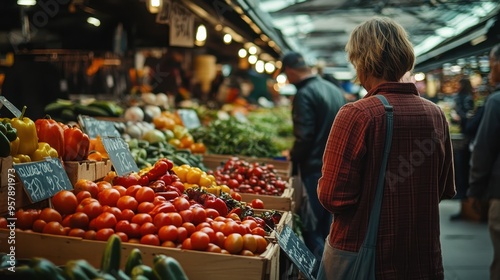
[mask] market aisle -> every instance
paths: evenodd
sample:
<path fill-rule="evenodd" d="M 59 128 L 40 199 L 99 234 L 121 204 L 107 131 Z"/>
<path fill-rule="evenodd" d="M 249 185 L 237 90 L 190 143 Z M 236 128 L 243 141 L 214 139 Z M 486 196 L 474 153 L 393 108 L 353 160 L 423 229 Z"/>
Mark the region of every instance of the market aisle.
<path fill-rule="evenodd" d="M 492 259 L 493 250 L 486 223 L 479 223 L 467 221 L 450 221 L 449 217 L 459 211 L 460 207 L 460 200 L 448 200 L 441 202 L 440 207 L 441 236 L 443 260 L 445 276 L 445 280 L 489 280 L 489 265 Z"/>

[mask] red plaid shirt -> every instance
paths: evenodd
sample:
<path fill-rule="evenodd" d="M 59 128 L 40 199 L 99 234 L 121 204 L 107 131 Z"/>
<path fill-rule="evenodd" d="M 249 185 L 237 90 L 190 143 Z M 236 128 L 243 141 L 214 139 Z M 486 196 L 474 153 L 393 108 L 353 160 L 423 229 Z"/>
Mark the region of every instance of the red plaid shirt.
<path fill-rule="evenodd" d="M 388 161 L 377 243 L 376 271 L 378 279 L 444 279 L 443 272 L 440 239 L 439 214 L 438 204 L 442 199 L 452 198 L 455 194 L 452 148 L 448 125 L 443 112 L 437 105 L 420 97 L 414 84 L 410 83 L 385 83 L 370 91 L 363 99 L 346 105 L 339 111 L 331 130 L 323 158 L 323 177 L 319 180 L 318 191 L 319 199 L 324 207 L 334 214 L 334 221 L 331 227 L 329 241 L 333 247 L 348 251 L 358 251 L 364 239 L 372 206 L 381 163 L 386 131 L 386 119 L 384 107 L 378 98 L 371 96 L 382 93 L 394 108 L 394 123 L 392 144 Z"/>

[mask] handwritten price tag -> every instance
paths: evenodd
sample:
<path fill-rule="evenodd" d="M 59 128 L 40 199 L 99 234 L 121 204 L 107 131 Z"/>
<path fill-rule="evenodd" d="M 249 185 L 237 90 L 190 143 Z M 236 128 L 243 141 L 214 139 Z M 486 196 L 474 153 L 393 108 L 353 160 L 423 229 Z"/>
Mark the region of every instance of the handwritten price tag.
<path fill-rule="evenodd" d="M 103 137 L 102 140 L 105 149 L 109 156 L 117 175 L 121 176 L 122 175 L 133 172 L 138 172 L 139 168 L 135 162 L 133 157 L 127 144 L 123 138 L 119 137 Z"/>
<path fill-rule="evenodd" d="M 279 247 L 280 246 L 289 258 L 309 280 L 314 280 L 317 273 L 319 262 L 311 252 L 292 230 L 289 226 L 285 225 L 281 233 L 277 235 Z"/>
<path fill-rule="evenodd" d="M 23 184 L 26 192 L 33 203 L 38 202 L 51 197 L 61 190 L 72 190 L 73 188 L 71 183 L 59 159 L 52 158 L 48 158 L 42 161 L 18 164 L 14 164 L 14 168 L 16 172 Z"/>

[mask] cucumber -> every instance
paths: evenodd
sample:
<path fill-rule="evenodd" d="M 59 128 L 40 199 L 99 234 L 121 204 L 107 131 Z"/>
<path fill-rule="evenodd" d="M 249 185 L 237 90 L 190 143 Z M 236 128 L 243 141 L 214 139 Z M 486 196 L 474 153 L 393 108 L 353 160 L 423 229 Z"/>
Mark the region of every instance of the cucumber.
<path fill-rule="evenodd" d="M 187 280 L 188 278 L 179 262 L 175 259 L 166 255 L 165 257 L 161 257 L 155 258 L 153 269 L 155 275 L 157 279 L 164 280 Z"/>
<path fill-rule="evenodd" d="M 79 114 L 91 116 L 98 116 L 107 117 L 111 117 L 111 114 L 110 114 L 105 110 L 101 108 L 94 106 L 89 105 L 87 106 L 80 104 L 76 104 L 75 107 L 75 112 L 77 115 Z"/>
<path fill-rule="evenodd" d="M 142 255 L 141 251 L 137 248 L 133 248 L 128 257 L 125 266 L 125 270 L 124 270 L 127 275 L 131 276 L 132 269 L 136 266 L 139 265 L 143 264 Z"/>
<path fill-rule="evenodd" d="M 103 273 L 116 274 L 119 270 L 121 254 L 121 240 L 119 236 L 113 233 L 108 240 L 104 253 L 102 257 L 101 266 L 101 270 Z"/>
<path fill-rule="evenodd" d="M 59 117 L 65 121 L 76 121 L 77 119 L 77 118 L 74 111 L 72 109 L 68 108 L 67 109 L 63 109 L 60 114 Z"/>
<path fill-rule="evenodd" d="M 49 115 L 54 115 L 54 116 L 58 115 L 65 109 L 70 109 L 73 107 L 73 103 L 70 101 L 58 101 L 47 104 L 44 108 L 44 112 Z"/>

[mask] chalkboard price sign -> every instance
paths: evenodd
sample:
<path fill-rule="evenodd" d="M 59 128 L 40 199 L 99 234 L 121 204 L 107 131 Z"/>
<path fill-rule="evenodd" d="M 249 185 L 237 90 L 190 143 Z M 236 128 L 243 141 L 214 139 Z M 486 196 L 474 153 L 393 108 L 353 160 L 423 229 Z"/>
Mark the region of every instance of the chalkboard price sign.
<path fill-rule="evenodd" d="M 120 176 L 132 172 L 138 172 L 139 168 L 135 162 L 133 157 L 127 144 L 123 138 L 119 137 L 103 137 L 102 140 L 105 149 L 109 156 L 114 168 L 116 173 Z"/>
<path fill-rule="evenodd" d="M 59 160 L 55 158 L 46 158 L 45 160 L 41 161 L 17 164 L 13 166 L 18 176 L 22 182 L 25 190 L 32 203 L 38 202 L 51 197 L 61 190 L 72 190 L 73 188 L 71 183 L 64 168 Z"/>
<path fill-rule="evenodd" d="M 187 129 L 192 129 L 200 127 L 201 125 L 200 121 L 197 114 L 195 110 L 191 109 L 179 109 L 177 111 L 184 125 Z"/>
<path fill-rule="evenodd" d="M 315 257 L 305 245 L 292 230 L 289 226 L 285 225 L 281 233 L 277 234 L 278 242 L 279 245 L 283 250 L 289 258 L 298 268 L 309 280 L 315 280 L 315 278 L 319 264 L 318 260 Z"/>
<path fill-rule="evenodd" d="M 121 136 L 117 129 L 112 121 L 99 120 L 89 116 L 85 116 L 79 115 L 79 122 L 81 126 L 87 135 L 92 139 L 97 138 L 98 134 L 101 137 L 109 136 L 110 137 L 119 137 Z"/>

